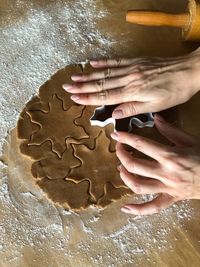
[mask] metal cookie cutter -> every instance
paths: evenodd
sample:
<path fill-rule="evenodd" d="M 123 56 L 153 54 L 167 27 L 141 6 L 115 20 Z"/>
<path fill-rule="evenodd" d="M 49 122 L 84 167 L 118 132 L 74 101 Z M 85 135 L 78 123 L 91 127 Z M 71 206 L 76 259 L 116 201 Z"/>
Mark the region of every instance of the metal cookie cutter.
<path fill-rule="evenodd" d="M 93 126 L 98 126 L 103 127 L 111 123 L 114 125 L 114 131 L 125 131 L 130 132 L 132 131 L 134 126 L 136 126 L 140 128 L 147 127 L 153 127 L 154 125 L 154 118 L 152 113 L 146 113 L 142 115 L 136 117 L 136 116 L 131 117 L 117 120 L 113 118 L 112 117 L 112 113 L 115 108 L 116 108 L 116 104 L 111 106 L 101 106 L 96 108 L 91 118 L 90 119 L 90 124 Z M 145 118 L 147 120 L 142 120 Z"/>

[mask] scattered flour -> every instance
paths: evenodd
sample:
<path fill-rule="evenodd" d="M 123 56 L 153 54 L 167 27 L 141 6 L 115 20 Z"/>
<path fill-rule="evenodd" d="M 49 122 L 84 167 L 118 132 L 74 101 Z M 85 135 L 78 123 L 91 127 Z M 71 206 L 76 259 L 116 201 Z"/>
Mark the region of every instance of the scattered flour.
<path fill-rule="evenodd" d="M 1 122 L 0 135 L 0 140 L 3 140 L 8 130 L 15 126 L 17 117 L 26 102 L 49 77 L 59 69 L 70 63 L 76 63 L 86 59 L 109 55 L 113 41 L 106 37 L 98 30 L 97 25 L 98 21 L 108 14 L 100 1 L 80 0 L 78 1 L 70 1 L 64 4 L 63 1 L 54 1 L 42 8 L 29 6 L 25 17 L 18 20 L 13 25 L 9 23 L 0 29 L 0 67 L 1 71 L 0 80 L 0 118 Z M 18 1 L 17 9 L 23 9 L 26 1 Z M 0 142 L 0 150 L 1 152 L 3 142 Z"/>
<path fill-rule="evenodd" d="M 176 222 L 181 223 L 192 219 L 194 213 L 188 201 L 174 206 L 158 215 L 150 217 L 138 217 L 127 218 L 127 223 L 113 230 L 109 230 L 105 233 L 101 232 L 98 226 L 104 218 L 103 211 L 90 211 L 92 216 L 86 217 L 78 213 L 54 208 L 50 203 L 41 204 L 37 197 L 30 192 L 21 193 L 19 204 L 10 193 L 8 187 L 8 179 L 5 175 L 6 166 L 0 161 L 1 176 L 0 183 L 0 207 L 2 211 L 0 225 L 0 254 L 7 266 L 20 266 L 20 261 L 23 256 L 22 251 L 30 247 L 37 247 L 37 251 L 41 258 L 45 257 L 48 245 L 55 252 L 57 256 L 61 255 L 65 259 L 81 266 L 81 259 L 89 260 L 87 266 L 106 266 L 110 267 L 136 265 L 138 256 L 145 255 L 148 261 L 148 250 L 157 250 L 174 249 L 168 239 L 176 242 L 176 238 L 169 235 L 176 227 Z M 112 52 L 112 46 L 115 42 L 102 34 L 98 26 L 98 21 L 109 15 L 101 0 L 81 0 L 64 2 L 60 0 L 51 1 L 43 6 L 30 4 L 31 1 L 17 0 L 13 6 L 13 16 L 21 10 L 26 10 L 25 14 L 13 22 L 9 12 L 5 23 L 0 30 L 0 67 L 1 71 L 0 80 L 0 152 L 4 142 L 4 138 L 9 130 L 16 125 L 16 121 L 21 110 L 30 97 L 37 92 L 38 87 L 59 69 L 68 64 L 82 61 L 88 58 L 94 58 L 102 56 L 110 56 Z M 76 243 L 78 249 L 72 249 L 71 242 L 77 238 L 73 233 L 73 228 L 79 229 L 80 236 Z M 92 246 L 101 238 L 101 247 L 97 252 Z M 56 266 L 51 264 L 43 262 L 43 266 Z M 37 258 L 33 258 L 33 266 L 37 266 L 35 262 Z M 65 263 L 60 263 L 59 266 L 70 266 Z M 48 225 L 44 219 L 48 217 Z M 9 250 L 13 253 L 7 254 Z M 150 200 L 146 198 L 141 200 Z"/>

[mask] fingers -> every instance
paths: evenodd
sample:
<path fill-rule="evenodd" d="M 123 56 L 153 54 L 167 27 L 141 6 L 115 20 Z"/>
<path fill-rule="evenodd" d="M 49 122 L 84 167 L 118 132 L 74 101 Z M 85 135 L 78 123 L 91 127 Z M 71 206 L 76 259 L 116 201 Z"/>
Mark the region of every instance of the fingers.
<path fill-rule="evenodd" d="M 135 215 L 147 215 L 151 214 L 158 213 L 165 209 L 176 202 L 176 199 L 173 197 L 165 193 L 163 193 L 151 201 L 146 203 L 140 204 L 128 204 L 126 205 L 121 209 L 123 212 Z"/>
<path fill-rule="evenodd" d="M 163 183 L 157 180 L 147 178 L 139 177 L 136 176 L 127 171 L 125 167 L 121 165 L 120 170 L 120 175 L 125 184 L 134 192 L 137 194 L 150 194 L 166 192 L 167 188 Z"/>
<path fill-rule="evenodd" d="M 113 111 L 112 116 L 112 117 L 116 119 L 120 119 L 145 113 L 149 112 L 149 108 L 148 103 L 144 102 L 139 102 L 133 101 L 135 102 L 128 102 L 120 105 Z"/>
<path fill-rule="evenodd" d="M 117 141 L 121 143 L 126 144 L 132 147 L 146 155 L 160 162 L 160 160 L 163 164 L 163 160 L 165 157 L 169 152 L 169 147 L 149 139 L 141 136 L 135 135 L 131 133 L 123 132 L 116 132 L 111 134 L 111 137 Z"/>
<path fill-rule="evenodd" d="M 103 59 L 99 60 L 91 60 L 90 63 L 94 68 L 98 68 L 113 67 L 127 66 L 133 63 L 134 60 L 132 59 Z"/>
<path fill-rule="evenodd" d="M 95 72 L 90 73 L 92 74 L 76 74 L 71 77 L 73 81 L 78 82 L 82 82 L 93 81 L 102 79 L 106 79 L 109 78 L 122 76 L 128 74 L 131 69 L 132 69 L 129 65 L 128 67 L 118 68 L 107 68 L 101 71 Z"/>
<path fill-rule="evenodd" d="M 197 142 L 195 138 L 193 136 L 186 133 L 180 130 L 164 120 L 160 115 L 156 114 L 155 113 L 154 119 L 155 117 L 155 123 L 156 127 L 160 133 L 173 143 L 179 146 L 193 146 L 197 144 Z"/>
<path fill-rule="evenodd" d="M 74 101 L 79 104 L 86 105 L 111 105 L 118 104 L 124 102 L 122 91 L 122 89 L 120 88 L 118 88 L 114 90 L 107 90 L 97 93 L 86 94 L 82 94 L 72 95 L 71 98 Z"/>
<path fill-rule="evenodd" d="M 130 79 L 129 76 L 120 76 L 122 77 L 103 79 L 101 79 L 91 82 L 78 83 L 73 85 L 64 84 L 63 87 L 65 90 L 71 93 L 92 93 L 101 92 L 105 90 L 113 89 L 118 88 L 125 86 L 129 83 Z M 136 79 L 140 77 L 140 75 L 139 73 L 135 73 L 130 75 L 131 77 L 131 79 Z"/>
<path fill-rule="evenodd" d="M 123 145 L 118 143 L 117 142 L 116 150 L 116 154 L 122 164 L 129 172 L 139 175 L 152 178 L 161 179 L 162 179 L 160 173 L 162 172 L 161 171 L 157 162 L 143 159 L 135 158 L 126 150 L 125 150 Z"/>

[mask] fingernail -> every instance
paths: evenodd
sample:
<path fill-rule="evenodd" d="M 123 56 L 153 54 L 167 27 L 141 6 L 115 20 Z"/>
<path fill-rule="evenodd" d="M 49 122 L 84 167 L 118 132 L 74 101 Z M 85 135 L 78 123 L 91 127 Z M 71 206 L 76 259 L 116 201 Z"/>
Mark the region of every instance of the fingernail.
<path fill-rule="evenodd" d="M 112 117 L 116 118 L 114 119 L 119 119 L 123 117 L 123 111 L 119 109 L 120 110 L 115 110 L 112 115 Z"/>
<path fill-rule="evenodd" d="M 83 74 L 74 74 L 76 75 L 72 75 L 71 78 L 73 81 L 83 81 L 84 79 L 84 78 Z"/>
<path fill-rule="evenodd" d="M 117 170 L 120 171 L 121 171 L 122 165 L 118 165 L 120 166 L 117 166 Z"/>
<path fill-rule="evenodd" d="M 90 60 L 90 64 L 93 65 L 98 65 L 99 61 L 97 60 Z"/>
<path fill-rule="evenodd" d="M 80 97 L 76 95 L 72 95 L 71 98 L 73 101 L 77 101 L 80 100 Z"/>
<path fill-rule="evenodd" d="M 121 211 L 126 213 L 130 213 L 130 209 L 128 207 L 124 207 L 120 209 L 122 210 Z"/>
<path fill-rule="evenodd" d="M 111 132 L 111 136 L 114 140 L 118 141 L 119 137 L 118 138 L 118 133 L 116 132 L 112 133 Z"/>
<path fill-rule="evenodd" d="M 64 90 L 71 91 L 73 90 L 73 85 L 67 84 L 63 84 L 63 86 L 62 86 Z"/>
<path fill-rule="evenodd" d="M 155 114 L 154 117 L 159 121 L 162 123 L 166 122 L 163 117 L 158 114 Z"/>

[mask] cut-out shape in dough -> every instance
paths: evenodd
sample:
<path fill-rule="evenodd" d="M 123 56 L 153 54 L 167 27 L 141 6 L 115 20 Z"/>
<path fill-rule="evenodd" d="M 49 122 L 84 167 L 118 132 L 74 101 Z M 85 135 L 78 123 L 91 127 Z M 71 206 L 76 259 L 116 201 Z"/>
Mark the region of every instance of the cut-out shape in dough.
<path fill-rule="evenodd" d="M 52 152 L 51 155 L 47 154 L 46 158 L 44 158 L 36 162 L 32 165 L 32 172 L 33 176 L 37 178 L 40 177 L 46 177 L 50 179 L 63 179 L 67 177 L 71 168 L 73 168 L 77 167 L 81 165 L 81 161 L 74 157 L 74 151 L 70 144 L 68 148 L 68 150 L 67 148 L 60 159 L 57 155 L 57 154 Z"/>
<path fill-rule="evenodd" d="M 26 139 L 30 140 L 32 134 L 35 132 L 39 130 L 39 126 L 35 124 L 31 123 L 31 119 L 29 113 L 28 115 L 25 108 L 20 115 L 20 117 L 18 121 L 18 138 L 22 139 Z"/>
<path fill-rule="evenodd" d="M 95 139 L 99 134 L 102 130 L 102 127 L 98 126 L 95 126 L 95 127 L 90 124 L 90 119 L 96 107 L 94 106 L 87 106 L 83 111 L 83 112 L 82 116 L 78 118 L 74 121 L 76 125 L 82 125 L 84 128 L 89 137 L 89 139 L 84 140 L 84 144 L 90 148 L 90 149 L 94 149 L 94 143 Z M 104 129 L 107 137 L 109 138 L 114 129 L 114 125 L 113 124 L 109 124 Z M 116 142 L 113 138 L 109 139 L 110 144 L 109 145 L 109 150 L 114 153 L 115 149 Z"/>
<path fill-rule="evenodd" d="M 78 183 L 76 183 L 62 179 L 55 180 L 51 180 L 47 178 L 44 178 L 36 182 L 40 188 L 44 189 L 43 190 L 52 201 L 61 205 L 65 208 L 70 208 L 75 210 L 79 210 L 87 207 L 90 203 L 90 195 L 88 191 L 88 190 L 90 186 L 89 181 L 85 180 Z"/>
<path fill-rule="evenodd" d="M 116 187 L 125 187 L 125 186 L 117 170 L 117 163 L 119 163 L 115 153 L 113 152 L 109 152 L 109 141 L 105 134 L 105 132 L 101 132 L 95 141 L 95 147 L 93 150 L 89 149 L 84 145 L 77 145 L 73 144 L 75 155 L 78 158 L 82 161 L 82 164 L 78 167 L 72 169 L 68 177 L 74 181 L 80 181 L 86 179 L 91 180 L 91 194 L 96 202 L 97 202 L 99 198 L 103 195 L 104 191 L 104 186 L 107 182 L 112 181 L 112 184 Z"/>
<path fill-rule="evenodd" d="M 52 150 L 52 142 L 50 140 L 46 140 L 46 141 L 39 145 L 30 145 L 30 141 L 26 141 L 24 142 L 20 145 L 20 149 L 21 153 L 22 153 L 30 157 L 31 159 L 39 161 L 40 160 L 49 157 L 51 157 L 54 152 Z"/>
<path fill-rule="evenodd" d="M 30 145 L 36 144 L 36 145 L 40 144 L 46 140 L 51 140 L 53 145 L 52 149 L 61 157 L 66 148 L 66 139 L 72 137 L 78 139 L 88 138 L 88 136 L 83 129 L 83 127 L 77 126 L 74 125 L 73 120 L 81 116 L 83 108 L 82 106 L 72 106 L 69 110 L 65 111 L 62 106 L 62 102 L 55 94 L 52 99 L 49 103 L 49 112 L 47 113 L 40 111 L 41 110 L 29 111 L 32 122 L 39 125 L 40 129 L 32 134 Z M 59 127 L 59 130 L 56 130 L 55 127 Z"/>
<path fill-rule="evenodd" d="M 109 196 L 112 195 L 112 201 L 115 200 L 119 199 L 121 195 L 124 195 L 124 193 L 130 194 L 132 193 L 130 189 L 121 187 L 119 188 L 114 187 L 111 182 L 109 182 L 104 185 L 104 193 L 102 197 L 98 200 L 97 204 L 102 207 L 104 207 L 110 204 L 111 202 L 111 200 Z"/>

